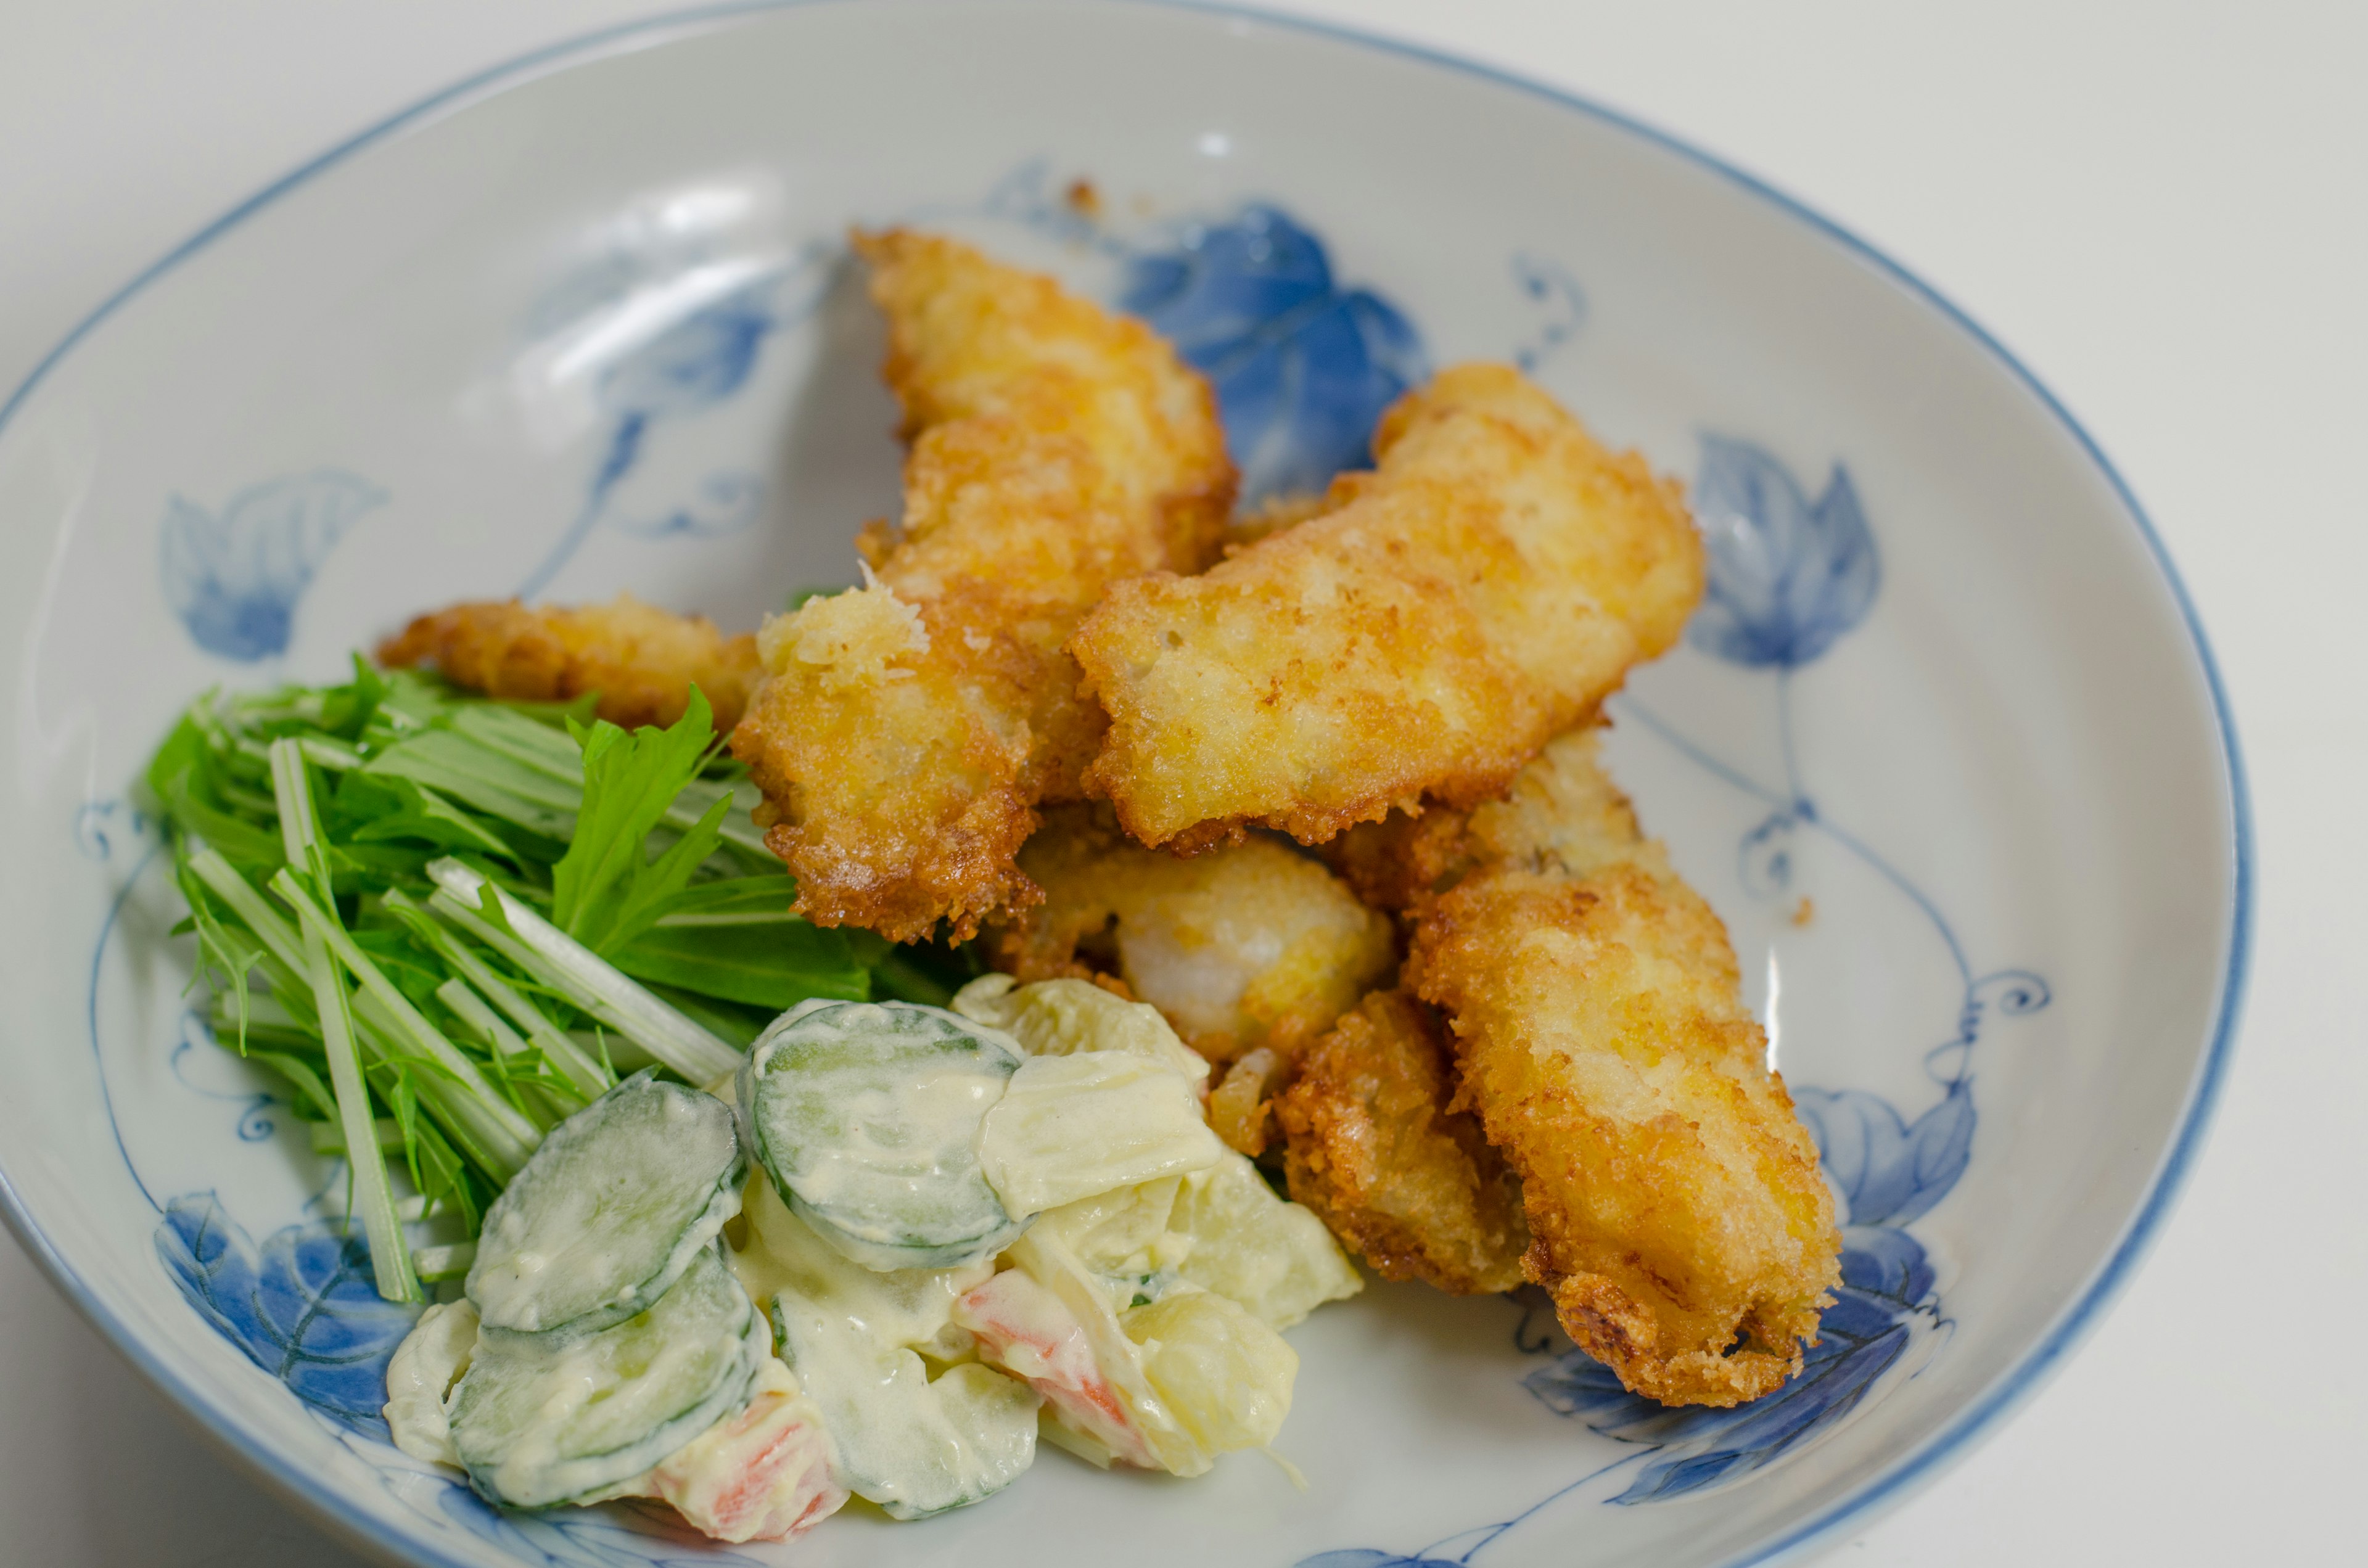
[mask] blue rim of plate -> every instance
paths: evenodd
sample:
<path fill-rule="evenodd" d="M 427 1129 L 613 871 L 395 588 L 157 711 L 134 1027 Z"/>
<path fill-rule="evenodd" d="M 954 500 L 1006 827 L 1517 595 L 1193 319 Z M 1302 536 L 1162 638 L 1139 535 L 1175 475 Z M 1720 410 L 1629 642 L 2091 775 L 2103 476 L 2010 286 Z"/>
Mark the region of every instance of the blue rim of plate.
<path fill-rule="evenodd" d="M 1417 61 L 1507 87 L 1610 125 L 1721 176 L 1839 244 L 1969 335 L 2035 398 L 2100 472 L 2134 524 L 2180 615 L 2211 699 L 2229 790 L 2235 877 L 2227 960 L 2210 1046 L 2192 1085 L 2180 1127 L 2141 1203 L 2101 1268 L 2031 1350 L 1952 1421 L 1863 1487 L 1808 1520 L 1724 1563 L 1721 1568 L 1759 1568 L 1794 1556 L 1896 1506 L 1970 1450 L 1974 1442 L 2032 1396 L 2086 1337 L 2142 1261 L 2185 1183 L 2226 1082 L 2248 969 L 2253 913 L 2253 833 L 2248 786 L 2225 686 L 2192 601 L 2151 520 L 2123 476 L 2078 419 L 2004 345 L 1930 284 L 1881 250 L 1781 190 L 1675 136 L 1583 96 L 1429 48 L 1326 22 L 1210 0 L 1129 0 L 1130 4 L 1254 23 Z M 70 330 L 0 406 L 0 435 L 40 382 L 86 335 L 143 289 L 261 209 L 349 156 L 469 99 L 575 58 L 770 13 L 851 3 L 848 0 L 738 0 L 653 15 L 536 49 L 459 80 L 337 143 L 234 206 L 137 274 Z M 286 1494 L 301 1499 L 350 1540 L 381 1553 L 389 1545 L 379 1521 L 215 1415 L 205 1399 L 137 1340 L 33 1224 L 6 1174 L 0 1168 L 0 1217 L 60 1290 L 149 1381 Z M 403 1551 L 432 1552 L 438 1568 L 468 1568 L 423 1542 L 404 1541 Z"/>

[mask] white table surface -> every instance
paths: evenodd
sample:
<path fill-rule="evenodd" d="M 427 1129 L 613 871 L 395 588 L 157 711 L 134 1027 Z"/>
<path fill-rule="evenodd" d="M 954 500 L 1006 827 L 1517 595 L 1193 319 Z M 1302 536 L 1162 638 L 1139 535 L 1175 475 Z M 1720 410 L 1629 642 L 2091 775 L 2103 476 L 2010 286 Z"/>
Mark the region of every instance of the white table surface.
<path fill-rule="evenodd" d="M 2368 585 L 2368 8 L 2351 0 L 1662 0 L 1651 6 L 1585 0 L 1290 0 L 1286 7 L 1417 40 L 1577 89 L 1706 146 L 1858 231 L 1964 305 L 2048 381 L 2115 458 L 2157 523 L 2199 605 L 2231 690 L 2255 793 L 2261 892 L 2251 984 L 2237 1062 L 2205 1153 L 2153 1256 L 2078 1358 L 1989 1442 L 1909 1503 L 1829 1551 L 1828 1562 L 1930 1565 L 2362 1562 L 2353 1503 L 2368 1455 L 2368 1365 L 2351 1313 L 2367 1297 L 2368 1018 L 2352 995 L 2368 935 L 2360 885 L 2368 868 L 2368 720 L 2361 597 Z M 135 270 L 222 210 L 336 139 L 438 86 L 537 45 L 662 7 L 637 0 L 0 0 L 0 389 L 11 387 L 76 320 Z M 356 1561 L 191 1435 L 0 1235 L 0 1563 L 66 1568 L 330 1568 Z"/>

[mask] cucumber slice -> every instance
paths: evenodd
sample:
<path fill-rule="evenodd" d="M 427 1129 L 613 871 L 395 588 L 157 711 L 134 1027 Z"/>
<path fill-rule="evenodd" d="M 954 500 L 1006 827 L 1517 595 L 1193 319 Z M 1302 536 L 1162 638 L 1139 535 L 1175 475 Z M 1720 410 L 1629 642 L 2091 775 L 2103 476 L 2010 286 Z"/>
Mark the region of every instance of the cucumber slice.
<path fill-rule="evenodd" d="M 487 1330 L 591 1332 L 632 1317 L 658 1301 L 739 1210 L 744 1164 L 731 1106 L 701 1091 L 658 1081 L 646 1070 L 624 1081 L 548 1133 L 527 1165 L 488 1210 L 465 1289 Z"/>
<path fill-rule="evenodd" d="M 450 1430 L 453 1448 L 477 1492 L 498 1506 L 526 1508 L 592 1500 L 636 1479 L 742 1403 L 770 1351 L 767 1327 L 715 1247 L 710 1247 L 649 1311 L 600 1331 L 528 1334 L 492 1328 L 482 1330 L 468 1370 L 454 1392 Z"/>
<path fill-rule="evenodd" d="M 1027 1221 L 1013 1220 L 981 1170 L 977 1150 L 981 1125 L 1020 1064 L 1021 1056 L 1004 1037 L 939 1008 L 903 1003 L 856 1003 L 814 999 L 781 1015 L 754 1044 L 740 1072 L 739 1103 L 750 1150 L 791 1209 L 849 1259 L 879 1271 L 942 1268 L 992 1256 L 1018 1237 Z"/>

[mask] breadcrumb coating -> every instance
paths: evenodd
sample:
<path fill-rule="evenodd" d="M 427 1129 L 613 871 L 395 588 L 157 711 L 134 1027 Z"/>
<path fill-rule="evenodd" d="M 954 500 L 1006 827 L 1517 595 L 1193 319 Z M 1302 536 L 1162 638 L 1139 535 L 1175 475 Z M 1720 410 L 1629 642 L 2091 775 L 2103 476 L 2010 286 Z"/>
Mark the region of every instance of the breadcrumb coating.
<path fill-rule="evenodd" d="M 671 724 L 682 716 L 694 683 L 708 699 L 719 731 L 735 724 L 763 672 L 753 635 L 724 638 L 706 618 L 677 616 L 621 594 L 605 606 L 529 608 L 517 600 L 464 602 L 416 619 L 375 651 L 379 663 L 389 667 L 434 666 L 455 684 L 501 699 L 562 701 L 598 692 L 598 715 L 625 728 Z"/>
<path fill-rule="evenodd" d="M 1510 864 L 1581 877 L 1603 863 L 1637 855 L 1641 831 L 1631 803 L 1599 764 L 1594 730 L 1582 728 L 1552 741 L 1539 760 L 1519 773 L 1505 796 L 1467 812 L 1434 811 L 1414 816 L 1394 811 L 1383 822 L 1359 824 L 1320 848 L 1320 857 L 1370 905 L 1396 915 L 1411 915 L 1481 866 Z"/>
<path fill-rule="evenodd" d="M 1117 585 L 1068 644 L 1111 722 L 1085 781 L 1139 841 L 1192 850 L 1263 824 L 1312 844 L 1426 798 L 1465 808 L 1497 794 L 1550 737 L 1583 719 L 1634 664 L 1668 648 L 1702 590 L 1702 549 L 1674 483 L 1656 478 L 1636 453 L 1611 454 L 1547 394 L 1509 366 L 1474 363 L 1447 370 L 1386 412 L 1374 437 L 1377 469 L 1336 480 L 1325 513 L 1268 533 L 1199 578 L 1160 573 Z"/>
<path fill-rule="evenodd" d="M 1530 1243 L 1520 1187 L 1472 1114 L 1452 1108 L 1456 1082 L 1452 1047 L 1435 1014 L 1409 994 L 1394 990 L 1373 993 L 1300 1057 L 1298 1076 L 1274 1103 L 1287 1143 L 1285 1166 L 1292 1198 L 1317 1213 L 1341 1240 L 1386 1278 L 1419 1279 L 1458 1295 L 1505 1291 L 1523 1282 L 1522 1256 Z"/>
<path fill-rule="evenodd" d="M 1816 1147 L 1766 1057 L 1766 1037 L 1741 1002 L 1739 971 L 1725 929 L 1709 905 L 1674 873 L 1660 845 L 1638 836 L 1632 812 L 1599 766 L 1592 733 L 1559 738 L 1505 801 L 1476 810 L 1447 855 L 1463 872 L 1445 892 L 1416 898 L 1416 929 L 1403 983 L 1448 1015 L 1457 1044 L 1462 1096 L 1519 1176 L 1532 1239 L 1524 1269 L 1553 1294 L 1565 1329 L 1634 1392 L 1671 1404 L 1733 1405 L 1772 1391 L 1796 1373 L 1839 1272 L 1839 1234 Z"/>
<path fill-rule="evenodd" d="M 1014 862 L 1043 801 L 1074 800 L 1105 724 L 1063 643 L 1113 582 L 1150 571 L 1196 572 L 1214 557 L 1235 484 L 1209 385 L 1150 330 L 949 239 L 894 229 L 853 237 L 890 329 L 885 377 L 902 403 L 908 454 L 902 528 L 873 523 L 858 541 L 871 573 L 864 587 L 812 601 L 767 626 L 762 643 L 768 680 L 733 737 L 767 800 L 768 841 L 799 880 L 799 912 L 819 925 L 860 924 L 896 939 L 918 939 L 942 922 L 964 938 L 990 914 L 1033 902 L 1038 892 Z"/>

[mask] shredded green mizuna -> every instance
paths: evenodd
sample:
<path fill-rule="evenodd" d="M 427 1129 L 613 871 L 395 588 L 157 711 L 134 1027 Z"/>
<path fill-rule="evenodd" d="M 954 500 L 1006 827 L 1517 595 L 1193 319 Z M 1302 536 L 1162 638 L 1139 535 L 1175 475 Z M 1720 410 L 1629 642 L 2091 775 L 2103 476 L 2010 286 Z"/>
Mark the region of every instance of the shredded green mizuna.
<path fill-rule="evenodd" d="M 290 1114 L 313 1123 L 310 1149 L 347 1163 L 350 1213 L 369 1243 L 378 1290 L 392 1300 L 420 1300 L 423 1281 L 464 1272 L 481 1215 L 550 1128 L 615 1084 L 610 1050 L 704 1084 L 737 1067 L 741 1047 L 778 1011 L 809 996 L 940 1001 L 973 971 L 966 954 L 936 947 L 894 949 L 866 933 L 815 928 L 790 913 L 795 892 L 747 813 L 754 793 L 719 755 L 703 697 L 674 726 L 628 733 L 566 709 L 476 699 L 406 672 L 380 673 L 357 660 L 350 683 L 233 696 L 210 692 L 191 706 L 151 762 L 147 780 L 167 826 L 221 1042 L 284 1080 Z"/>

